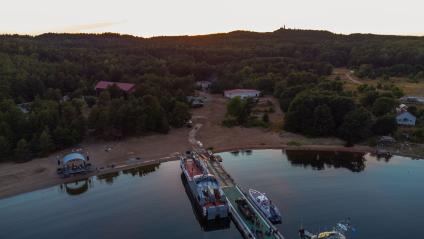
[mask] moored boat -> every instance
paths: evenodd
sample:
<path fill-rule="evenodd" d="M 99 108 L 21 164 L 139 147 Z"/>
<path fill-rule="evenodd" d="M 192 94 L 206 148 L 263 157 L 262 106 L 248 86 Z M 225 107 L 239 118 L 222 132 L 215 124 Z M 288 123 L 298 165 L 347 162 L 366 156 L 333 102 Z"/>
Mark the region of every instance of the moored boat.
<path fill-rule="evenodd" d="M 275 224 L 280 223 L 281 223 L 281 214 L 277 207 L 276 206 L 272 204 L 271 200 L 268 199 L 265 194 L 253 189 L 249 189 L 249 196 L 255 204 L 260 210 L 268 219 L 270 221 Z"/>
<path fill-rule="evenodd" d="M 189 191 L 193 197 L 193 200 L 200 212 L 200 213 L 205 220 L 212 220 L 220 218 L 227 218 L 228 216 L 229 209 L 226 198 L 215 176 L 209 173 L 203 161 L 199 159 L 198 154 L 190 152 L 180 158 L 180 165 L 187 183 L 189 187 Z"/>
<path fill-rule="evenodd" d="M 303 229 L 303 226 L 299 231 L 299 233 L 300 239 L 346 239 L 346 233 L 350 232 L 350 231 L 354 232 L 356 230 L 351 226 L 350 222 L 350 218 L 346 220 L 338 223 L 333 228 L 333 230 L 325 231 L 320 232 L 315 234 Z"/>
<path fill-rule="evenodd" d="M 329 231 L 321 232 L 317 234 L 313 234 L 303 229 L 300 229 L 299 231 L 300 239 L 346 239 L 346 237 L 341 233 L 337 231 L 333 230 L 334 231 Z"/>
<path fill-rule="evenodd" d="M 252 222 L 255 222 L 256 218 L 256 216 L 253 210 L 249 205 L 245 198 L 238 198 L 240 199 L 236 199 L 236 201 L 235 201 L 237 205 L 238 209 L 244 217 L 248 220 Z"/>

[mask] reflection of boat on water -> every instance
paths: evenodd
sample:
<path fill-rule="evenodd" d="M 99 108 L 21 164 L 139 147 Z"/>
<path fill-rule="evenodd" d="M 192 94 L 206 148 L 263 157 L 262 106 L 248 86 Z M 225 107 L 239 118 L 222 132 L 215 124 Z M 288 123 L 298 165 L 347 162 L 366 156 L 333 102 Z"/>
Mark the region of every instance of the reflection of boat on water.
<path fill-rule="evenodd" d="M 227 218 L 229 210 L 228 204 L 225 196 L 217 180 L 214 175 L 210 175 L 205 164 L 198 157 L 196 153 L 190 152 L 180 158 L 180 165 L 190 190 L 189 191 L 193 196 L 196 206 L 200 209 L 202 217 L 208 220 L 213 220 L 219 218 Z"/>
<path fill-rule="evenodd" d="M 253 189 L 249 189 L 249 196 L 252 200 L 254 203 L 267 218 L 274 224 L 281 223 L 281 214 L 277 207 L 276 206 L 272 204 L 271 200 L 268 199 L 266 195 L 258 191 Z"/>
<path fill-rule="evenodd" d="M 225 218 L 221 218 L 218 220 L 205 220 L 205 219 L 202 215 L 202 213 L 197 205 L 194 198 L 193 197 L 186 179 L 183 173 L 181 175 L 181 180 L 184 187 L 187 195 L 188 195 L 192 208 L 196 218 L 199 223 L 199 224 L 204 231 L 214 231 L 228 229 L 230 226 L 230 219 L 229 217 Z"/>
<path fill-rule="evenodd" d="M 314 234 L 302 228 L 299 231 L 299 233 L 300 239 L 347 239 L 346 234 L 350 231 L 355 231 L 355 229 L 351 226 L 350 221 L 349 219 L 346 220 L 338 223 L 334 226 L 332 230 L 320 232 L 316 234 Z"/>

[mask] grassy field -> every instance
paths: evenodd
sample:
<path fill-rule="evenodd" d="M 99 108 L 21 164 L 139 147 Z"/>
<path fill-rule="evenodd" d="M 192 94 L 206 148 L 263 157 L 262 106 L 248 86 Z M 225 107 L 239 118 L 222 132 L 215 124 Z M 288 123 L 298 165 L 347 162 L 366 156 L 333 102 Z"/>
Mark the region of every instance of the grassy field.
<path fill-rule="evenodd" d="M 385 81 L 381 78 L 373 79 L 361 79 L 357 77 L 352 74 L 349 69 L 343 68 L 336 68 L 333 72 L 329 79 L 334 79 L 338 76 L 344 83 L 344 89 L 348 91 L 355 91 L 360 84 L 367 84 L 372 86 L 377 87 L 378 82 L 385 82 L 382 84 L 392 84 L 398 87 L 403 91 L 405 95 L 418 96 L 424 96 L 424 81 L 416 83 L 410 82 L 410 80 L 406 78 L 396 77 L 392 77 L 389 81 Z"/>

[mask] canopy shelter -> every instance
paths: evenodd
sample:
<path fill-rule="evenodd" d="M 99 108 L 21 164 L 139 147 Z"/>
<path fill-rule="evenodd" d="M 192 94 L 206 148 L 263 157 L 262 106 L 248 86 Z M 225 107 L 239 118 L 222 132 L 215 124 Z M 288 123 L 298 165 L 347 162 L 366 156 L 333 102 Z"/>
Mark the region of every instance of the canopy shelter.
<path fill-rule="evenodd" d="M 62 160 L 64 165 L 75 164 L 80 164 L 87 160 L 86 159 L 82 154 L 78 153 L 73 153 L 66 155 Z"/>
<path fill-rule="evenodd" d="M 62 158 L 64 159 L 58 161 L 58 171 L 57 169 L 58 174 L 60 174 L 64 176 L 68 176 L 72 174 L 83 173 L 89 172 L 91 164 L 88 161 L 88 156 L 86 157 L 80 153 L 71 153 Z"/>

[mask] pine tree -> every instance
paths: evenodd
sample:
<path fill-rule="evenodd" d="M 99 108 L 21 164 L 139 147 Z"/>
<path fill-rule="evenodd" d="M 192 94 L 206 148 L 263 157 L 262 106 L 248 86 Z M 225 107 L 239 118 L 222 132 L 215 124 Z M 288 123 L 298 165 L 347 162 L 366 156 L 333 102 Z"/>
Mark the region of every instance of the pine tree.
<path fill-rule="evenodd" d="M 52 138 L 49 132 L 48 128 L 45 128 L 41 134 L 40 134 L 38 142 L 39 146 L 39 154 L 40 156 L 44 156 L 51 152 L 54 148 L 54 146 Z"/>
<path fill-rule="evenodd" d="M 20 139 L 22 140 L 19 140 L 15 149 L 15 160 L 21 162 L 23 162 L 29 160 L 31 156 L 30 146 L 26 140 L 24 139 Z"/>

